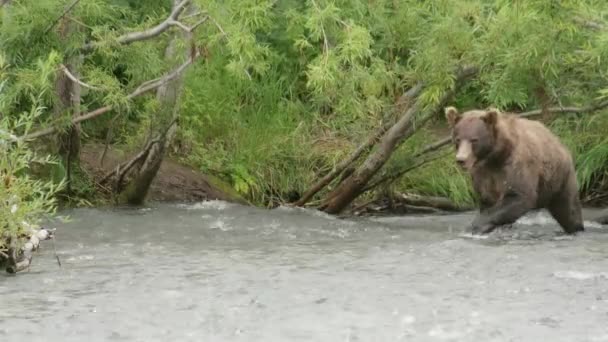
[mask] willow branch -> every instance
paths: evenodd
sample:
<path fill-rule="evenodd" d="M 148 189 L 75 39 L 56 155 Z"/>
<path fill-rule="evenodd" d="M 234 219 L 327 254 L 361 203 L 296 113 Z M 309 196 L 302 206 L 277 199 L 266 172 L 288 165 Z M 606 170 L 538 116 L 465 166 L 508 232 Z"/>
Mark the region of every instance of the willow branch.
<path fill-rule="evenodd" d="M 547 109 L 548 112 L 554 114 L 579 113 L 585 113 L 594 112 L 608 107 L 608 101 L 604 101 L 596 104 L 583 107 L 555 107 Z M 542 109 L 538 109 L 519 114 L 519 116 L 524 118 L 531 117 L 542 114 Z"/>
<path fill-rule="evenodd" d="M 191 26 L 190 27 L 186 25 L 179 21 L 172 20 L 169 24 L 172 25 L 180 27 L 183 30 L 188 33 L 190 33 L 194 31 L 197 27 L 206 22 L 209 18 L 209 16 L 206 16 Z"/>
<path fill-rule="evenodd" d="M 158 36 L 173 26 L 177 26 L 176 23 L 179 16 L 185 9 L 185 8 L 192 0 L 183 0 L 180 4 L 176 6 L 170 14 L 164 21 L 153 27 L 143 31 L 128 33 L 117 38 L 117 42 L 122 45 L 127 45 L 136 42 L 153 38 Z M 98 42 L 92 42 L 85 45 L 82 49 L 83 52 L 89 52 L 101 44 Z"/>
<path fill-rule="evenodd" d="M 198 51 L 193 57 L 189 59 L 173 71 L 160 78 L 145 82 L 136 89 L 126 97 L 129 100 L 142 95 L 150 91 L 155 89 L 179 76 L 182 72 L 201 55 Z M 115 105 L 108 105 L 74 118 L 71 122 L 73 124 L 95 118 L 108 112 L 115 108 Z M 23 136 L 18 139 L 24 139 L 31 140 L 54 133 L 58 129 L 55 127 L 50 127 Z"/>
<path fill-rule="evenodd" d="M 65 65 L 61 64 L 60 67 L 64 73 L 69 79 L 78 84 L 86 88 L 93 90 L 99 90 L 101 89 L 87 84 L 83 82 L 74 76 Z"/>

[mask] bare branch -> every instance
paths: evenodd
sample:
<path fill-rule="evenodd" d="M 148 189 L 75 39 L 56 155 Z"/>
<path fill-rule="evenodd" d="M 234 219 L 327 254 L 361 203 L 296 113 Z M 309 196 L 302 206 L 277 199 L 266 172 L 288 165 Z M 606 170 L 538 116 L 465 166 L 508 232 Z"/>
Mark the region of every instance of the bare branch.
<path fill-rule="evenodd" d="M 407 173 L 419 168 L 424 165 L 444 157 L 441 153 L 433 156 L 416 160 L 410 165 L 396 172 L 387 174 L 377 180 L 373 183 L 365 187 L 364 191 L 368 191 L 378 186 L 383 183 L 387 182 L 391 183 L 398 179 Z"/>
<path fill-rule="evenodd" d="M 170 22 L 169 20 L 169 25 L 177 26 L 181 28 L 182 29 L 187 32 L 191 32 L 191 28 L 190 28 L 184 24 L 179 21 L 171 20 Z"/>
<path fill-rule="evenodd" d="M 448 145 L 451 141 L 451 137 L 446 137 L 434 143 L 430 144 L 425 147 L 420 151 L 416 153 L 413 157 L 416 158 L 431 152 L 437 151 L 438 150 L 444 146 Z"/>
<path fill-rule="evenodd" d="M 125 97 L 129 100 L 144 94 L 155 89 L 179 76 L 182 72 L 201 55 L 198 51 L 193 57 L 189 59 L 177 68 L 164 76 L 160 78 L 142 83 L 137 89 Z M 74 118 L 70 123 L 74 124 L 94 118 L 104 114 L 112 110 L 116 106 L 108 105 Z M 39 130 L 19 138 L 20 139 L 24 139 L 31 140 L 54 133 L 58 129 L 55 127 L 50 127 L 48 128 Z"/>
<path fill-rule="evenodd" d="M 113 176 L 111 175 L 117 175 L 117 185 L 121 184 L 125 174 L 138 162 L 143 160 L 147 155 L 149 151 L 152 146 L 161 140 L 155 139 L 148 142 L 142 150 L 134 157 L 130 160 L 116 166 L 114 170 L 107 173 L 98 183 L 103 184 Z"/>
<path fill-rule="evenodd" d="M 168 18 L 159 24 L 153 27 L 143 31 L 128 33 L 117 38 L 117 42 L 122 45 L 127 45 L 136 42 L 145 40 L 156 37 L 164 32 L 172 26 L 174 26 L 174 22 L 176 22 L 179 16 L 184 10 L 187 5 L 192 1 L 190 0 L 183 0 L 171 13 Z M 85 45 L 82 49 L 83 52 L 87 52 L 96 48 L 101 43 L 93 42 Z"/>
<path fill-rule="evenodd" d="M 74 82 L 86 88 L 93 90 L 99 90 L 101 89 L 87 84 L 83 82 L 74 76 L 64 64 L 61 64 L 60 67 L 67 77 Z"/>
<path fill-rule="evenodd" d="M 206 22 L 209 18 L 209 16 L 205 16 L 204 18 L 200 20 L 190 27 L 187 26 L 181 22 L 180 21 L 172 20 L 169 23 L 170 25 L 177 26 L 184 30 L 186 32 L 190 33 L 194 31 L 197 27 Z"/>
<path fill-rule="evenodd" d="M 70 12 L 80 1 L 81 0 L 75 0 L 64 10 L 62 14 L 51 23 L 45 30 L 44 34 L 47 34 L 60 20 L 64 18 L 66 14 Z"/>
<path fill-rule="evenodd" d="M 187 19 L 198 16 L 202 14 L 206 14 L 208 12 L 204 11 L 199 11 L 194 13 L 193 13 L 182 17 L 182 21 L 183 19 Z"/>
<path fill-rule="evenodd" d="M 205 17 L 194 24 L 191 27 L 189 32 L 191 32 L 193 31 L 199 26 L 206 22 L 209 18 L 209 16 L 205 16 Z"/>
<path fill-rule="evenodd" d="M 594 112 L 608 107 L 608 101 L 604 101 L 596 104 L 583 107 L 555 107 L 547 109 L 549 113 L 555 114 L 578 113 L 583 113 Z M 542 114 L 542 109 L 537 109 L 539 110 L 534 110 L 518 114 L 520 115 L 518 116 L 526 118 Z"/>

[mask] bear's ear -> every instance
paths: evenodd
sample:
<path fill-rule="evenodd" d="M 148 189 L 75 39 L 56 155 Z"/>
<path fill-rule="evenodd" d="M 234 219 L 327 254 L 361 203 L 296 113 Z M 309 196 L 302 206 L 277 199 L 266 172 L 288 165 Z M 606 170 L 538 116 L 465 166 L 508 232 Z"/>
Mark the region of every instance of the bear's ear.
<path fill-rule="evenodd" d="M 490 126 L 494 126 L 496 124 L 498 117 L 498 111 L 495 109 L 489 109 L 482 118 L 485 123 Z"/>
<path fill-rule="evenodd" d="M 445 115 L 447 120 L 450 127 L 454 127 L 458 122 L 461 118 L 461 116 L 457 109 L 454 107 L 450 106 L 445 108 Z"/>

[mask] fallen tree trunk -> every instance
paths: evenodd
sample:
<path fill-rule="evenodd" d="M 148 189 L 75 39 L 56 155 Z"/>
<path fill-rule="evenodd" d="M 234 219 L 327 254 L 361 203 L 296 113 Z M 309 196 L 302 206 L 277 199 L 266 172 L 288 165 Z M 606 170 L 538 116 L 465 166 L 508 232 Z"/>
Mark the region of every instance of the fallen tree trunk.
<path fill-rule="evenodd" d="M 414 118 L 422 108 L 422 105 L 418 99 L 391 128 L 387 132 L 381 139 L 378 149 L 368 157 L 364 163 L 349 177 L 327 196 L 320 209 L 331 214 L 338 214 L 364 191 L 365 187 L 369 181 L 376 173 L 388 160 L 398 145 L 404 140 L 411 136 L 415 131 L 413 124 Z M 447 91 L 442 97 L 434 109 L 426 113 L 417 121 L 417 125 L 421 126 L 432 117 L 434 113 L 440 112 L 447 102 L 453 95 L 462 82 L 477 73 L 477 68 L 473 67 L 467 67 L 459 71 L 456 80 L 454 88 Z"/>
<path fill-rule="evenodd" d="M 445 211 L 449 211 L 454 212 L 470 210 L 474 208 L 467 206 L 460 206 L 456 204 L 448 198 L 433 196 L 426 196 L 411 194 L 400 194 L 399 199 L 408 204 L 416 206 L 429 207 Z"/>
<path fill-rule="evenodd" d="M 380 127 L 346 159 L 340 163 L 328 174 L 322 178 L 305 192 L 300 199 L 292 204 L 295 206 L 303 206 L 317 193 L 328 185 L 348 167 L 357 160 L 365 153 L 369 151 L 379 140 L 393 124 L 390 120 L 388 120 Z M 418 84 L 403 94 L 398 101 L 398 107 L 408 107 L 411 101 L 413 101 L 415 97 L 417 97 L 422 89 L 422 84 Z"/>

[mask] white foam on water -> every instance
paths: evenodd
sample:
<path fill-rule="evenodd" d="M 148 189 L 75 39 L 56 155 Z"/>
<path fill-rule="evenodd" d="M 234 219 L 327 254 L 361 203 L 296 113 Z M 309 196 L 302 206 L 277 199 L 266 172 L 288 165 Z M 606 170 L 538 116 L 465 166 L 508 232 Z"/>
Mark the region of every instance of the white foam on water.
<path fill-rule="evenodd" d="M 539 211 L 541 212 L 531 213 L 520 218 L 516 222 L 516 224 L 527 225 L 539 225 L 558 224 L 550 215 L 543 211 Z"/>
<path fill-rule="evenodd" d="M 488 239 L 489 237 L 489 235 L 483 235 L 475 234 L 468 232 L 470 233 L 464 233 L 458 234 L 459 237 L 471 239 L 476 240 L 481 240 Z"/>
<path fill-rule="evenodd" d="M 608 226 L 603 225 L 597 222 L 591 221 L 584 221 L 584 225 L 586 228 L 603 229 L 608 229 Z"/>
<path fill-rule="evenodd" d="M 416 320 L 416 318 L 414 316 L 410 315 L 406 315 L 402 317 L 401 322 L 403 324 L 408 324 L 406 325 L 413 324 Z"/>
<path fill-rule="evenodd" d="M 234 204 L 225 201 L 215 200 L 210 200 L 208 201 L 199 202 L 192 204 L 178 204 L 177 206 L 184 209 L 189 210 L 214 209 L 219 210 L 224 210 L 230 207 L 234 206 Z"/>
<path fill-rule="evenodd" d="M 279 205 L 279 206 L 273 209 L 274 210 L 278 211 L 291 212 L 297 211 L 298 210 L 303 208 L 295 207 L 294 207 L 283 205 Z"/>
<path fill-rule="evenodd" d="M 608 279 L 608 273 L 603 272 L 595 273 L 575 271 L 557 271 L 553 273 L 553 277 L 567 279 L 583 280 L 598 279 L 602 278 L 604 279 Z"/>
<path fill-rule="evenodd" d="M 608 342 L 608 333 L 603 335 L 590 337 L 590 341 L 597 342 Z"/>
<path fill-rule="evenodd" d="M 220 219 L 215 220 L 217 221 L 212 222 L 209 228 L 214 229 L 218 229 L 223 231 L 227 231 L 232 230 L 232 229 L 233 228 L 226 224 L 226 222 Z"/>

